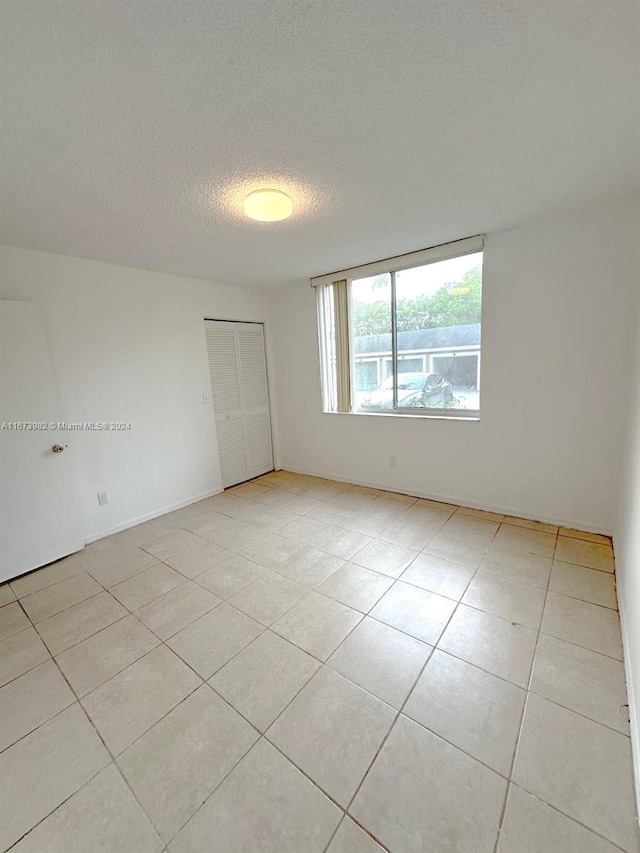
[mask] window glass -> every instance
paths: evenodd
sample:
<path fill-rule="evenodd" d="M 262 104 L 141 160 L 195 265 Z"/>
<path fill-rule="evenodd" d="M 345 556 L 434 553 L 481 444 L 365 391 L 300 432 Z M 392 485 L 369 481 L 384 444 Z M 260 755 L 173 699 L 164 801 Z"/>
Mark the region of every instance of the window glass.
<path fill-rule="evenodd" d="M 391 275 L 387 273 L 377 276 L 356 280 L 351 283 L 351 300 L 352 356 L 355 362 L 355 389 L 353 395 L 354 409 L 393 408 L 393 388 L 383 388 L 385 376 L 389 375 L 385 370 L 385 361 L 391 367 L 390 359 L 392 344 Z"/>
<path fill-rule="evenodd" d="M 439 246 L 388 261 L 390 271 L 378 273 L 384 267 L 381 262 L 358 268 L 352 272 L 376 271 L 376 275 L 351 279 L 347 271 L 341 273 L 343 279 L 328 282 L 329 275 L 311 279 L 317 291 L 320 367 L 324 410 L 334 412 L 373 412 L 397 414 L 427 414 L 434 412 L 476 418 L 480 409 L 482 274 L 483 241 L 479 235 L 449 245 L 464 253 L 447 257 L 449 246 Z"/>
<path fill-rule="evenodd" d="M 413 406 L 468 410 L 479 410 L 479 370 L 482 272 L 482 252 L 471 254 L 397 272 L 395 276 L 398 372 L 402 372 L 403 357 L 421 352 L 430 357 L 430 367 L 443 376 L 444 382 L 436 386 L 438 390 L 426 401 L 409 398 L 398 401 L 398 407 Z"/>
<path fill-rule="evenodd" d="M 425 386 L 425 374 L 420 373 L 418 374 L 402 374 L 399 376 L 397 386 L 399 390 L 422 390 Z"/>

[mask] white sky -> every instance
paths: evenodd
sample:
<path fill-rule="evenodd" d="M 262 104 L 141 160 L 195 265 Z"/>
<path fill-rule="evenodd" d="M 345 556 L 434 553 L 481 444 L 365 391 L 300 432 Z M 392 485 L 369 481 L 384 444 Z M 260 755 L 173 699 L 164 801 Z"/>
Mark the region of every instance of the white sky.
<path fill-rule="evenodd" d="M 422 295 L 431 295 L 440 288 L 443 284 L 454 281 L 461 281 L 466 273 L 482 262 L 482 252 L 479 252 L 430 264 L 423 266 L 397 272 L 396 277 L 397 298 L 410 298 Z M 352 283 L 352 294 L 354 302 L 369 303 L 379 301 L 388 301 L 390 297 L 390 287 L 381 287 L 372 291 L 372 284 L 375 277 L 358 279 Z"/>

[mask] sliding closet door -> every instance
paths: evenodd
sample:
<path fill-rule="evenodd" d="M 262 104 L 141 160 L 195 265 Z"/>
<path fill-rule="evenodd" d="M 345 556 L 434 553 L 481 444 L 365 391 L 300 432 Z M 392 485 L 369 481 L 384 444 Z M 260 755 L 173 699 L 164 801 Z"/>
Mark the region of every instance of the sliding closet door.
<path fill-rule="evenodd" d="M 239 367 L 237 353 L 235 324 L 223 322 L 205 321 L 206 336 L 213 405 L 215 414 L 216 429 L 223 485 L 226 487 L 247 479 L 248 466 L 243 418 Z"/>
<path fill-rule="evenodd" d="M 264 340 L 262 324 L 242 323 L 236 325 L 236 340 L 240 373 L 247 454 L 248 478 L 273 470 L 272 442 Z"/>
<path fill-rule="evenodd" d="M 268 389 L 263 330 L 262 323 L 236 323 L 221 321 L 205 321 L 206 338 L 222 478 L 225 488 L 273 470 L 273 464 Z"/>

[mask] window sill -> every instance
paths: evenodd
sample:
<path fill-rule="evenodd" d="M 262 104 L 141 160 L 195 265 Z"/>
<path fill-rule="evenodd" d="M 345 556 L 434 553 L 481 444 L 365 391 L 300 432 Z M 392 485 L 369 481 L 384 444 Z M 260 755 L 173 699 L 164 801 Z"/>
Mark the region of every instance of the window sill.
<path fill-rule="evenodd" d="M 432 410 L 428 410 L 423 414 L 409 413 L 390 411 L 373 412 L 365 411 L 340 412 L 324 411 L 323 414 L 332 415 L 382 418 L 415 419 L 422 420 L 426 419 L 433 420 L 475 422 L 480 422 L 480 416 L 479 412 L 475 411 L 465 414 L 460 413 L 450 414 L 446 414 Z"/>

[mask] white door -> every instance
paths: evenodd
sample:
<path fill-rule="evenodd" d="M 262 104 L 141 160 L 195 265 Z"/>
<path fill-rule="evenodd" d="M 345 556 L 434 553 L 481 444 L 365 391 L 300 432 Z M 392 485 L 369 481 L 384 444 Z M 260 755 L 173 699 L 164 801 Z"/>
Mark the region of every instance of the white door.
<path fill-rule="evenodd" d="M 34 429 L 32 425 L 58 423 L 62 418 L 42 320 L 37 304 L 0 300 L 0 582 L 17 576 L 81 549 L 84 545 L 81 524 L 72 485 L 66 433 L 43 428 Z M 63 446 L 63 452 L 53 452 L 53 445 Z"/>
<path fill-rule="evenodd" d="M 258 476 L 273 469 L 270 414 L 263 327 L 260 323 L 239 323 L 206 320 L 205 325 L 208 357 L 222 479 L 225 488 Z"/>

